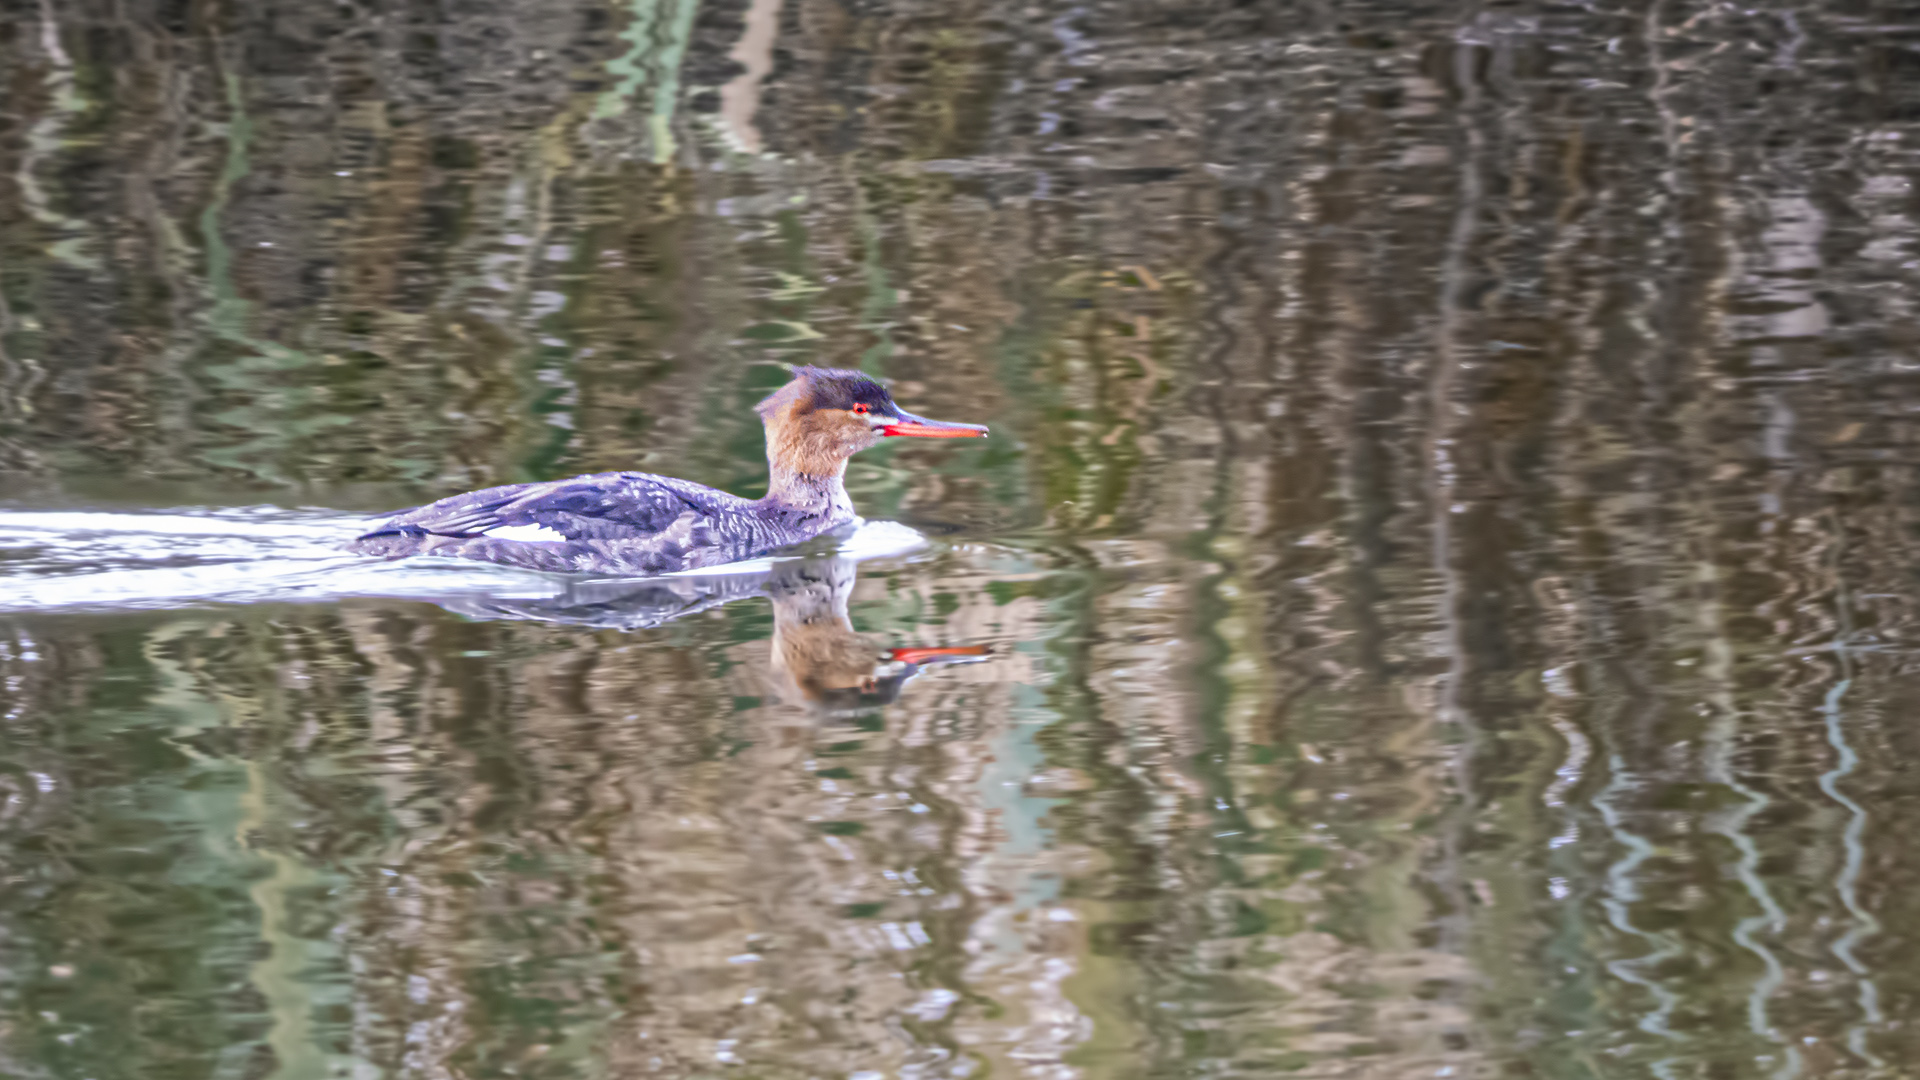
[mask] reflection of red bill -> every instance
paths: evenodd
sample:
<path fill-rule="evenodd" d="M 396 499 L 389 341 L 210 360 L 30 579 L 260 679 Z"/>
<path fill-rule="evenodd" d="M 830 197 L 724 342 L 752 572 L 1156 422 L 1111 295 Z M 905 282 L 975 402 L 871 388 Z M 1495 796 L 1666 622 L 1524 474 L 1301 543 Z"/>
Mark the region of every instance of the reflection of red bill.
<path fill-rule="evenodd" d="M 888 650 L 887 659 L 907 664 L 923 664 L 931 660 L 947 658 L 979 658 L 989 654 L 988 646 L 952 646 L 944 647 L 908 648 Z"/>

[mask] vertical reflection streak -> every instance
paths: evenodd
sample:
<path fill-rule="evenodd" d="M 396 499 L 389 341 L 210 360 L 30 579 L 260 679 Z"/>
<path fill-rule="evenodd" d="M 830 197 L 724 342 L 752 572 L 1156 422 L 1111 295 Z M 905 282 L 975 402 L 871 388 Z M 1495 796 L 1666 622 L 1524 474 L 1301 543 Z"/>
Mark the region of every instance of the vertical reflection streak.
<path fill-rule="evenodd" d="M 1740 780 L 1735 763 L 1741 714 L 1733 695 L 1733 649 L 1725 633 L 1723 613 L 1713 591 L 1719 584 L 1717 566 L 1703 560 L 1699 573 L 1708 595 L 1702 606 L 1700 618 L 1705 635 L 1703 674 L 1711 685 L 1707 698 L 1714 717 L 1707 730 L 1704 756 L 1708 781 L 1725 786 L 1741 799 L 1739 807 L 1718 816 L 1713 830 L 1731 842 L 1739 856 L 1734 870 L 1737 880 L 1759 908 L 1759 913 L 1739 920 L 1732 934 L 1734 941 L 1761 960 L 1763 971 L 1748 996 L 1748 1030 L 1783 1047 L 1787 1060 L 1774 1075 L 1784 1078 L 1796 1076 L 1802 1071 L 1799 1050 L 1772 1027 L 1767 1003 L 1785 981 L 1784 968 L 1776 954 L 1760 940 L 1759 931 L 1780 932 L 1786 917 L 1759 874 L 1760 852 L 1747 824 L 1771 804 L 1771 799 Z"/>
<path fill-rule="evenodd" d="M 1461 166 L 1457 208 L 1442 262 L 1439 339 L 1429 389 L 1430 428 L 1425 456 L 1429 511 L 1432 520 L 1430 558 L 1439 583 L 1436 616 L 1440 631 L 1438 644 L 1448 663 L 1435 691 L 1434 715 L 1441 724 L 1456 724 L 1452 769 L 1458 806 L 1456 824 L 1444 830 L 1442 844 L 1444 863 L 1440 877 L 1453 910 L 1442 921 L 1442 951 L 1458 952 L 1464 949 L 1468 910 L 1462 872 L 1462 833 L 1472 813 L 1472 732 L 1460 705 L 1461 683 L 1466 674 L 1464 629 L 1459 612 L 1463 587 L 1454 564 L 1452 519 L 1459 471 L 1452 419 L 1456 411 L 1455 386 L 1461 364 L 1460 345 L 1468 283 L 1468 257 L 1477 236 L 1484 186 L 1480 175 L 1485 138 L 1474 117 L 1480 98 L 1474 64 L 1478 48 L 1456 40 L 1453 51 L 1454 77 L 1462 92 L 1459 113 L 1466 149 Z"/>
<path fill-rule="evenodd" d="M 1593 801 L 1614 840 L 1627 853 L 1608 866 L 1605 878 L 1606 895 L 1602 905 L 1612 926 L 1623 933 L 1646 942 L 1651 950 L 1639 957 L 1607 961 L 1606 969 L 1618 979 L 1647 990 L 1655 999 L 1655 1009 L 1638 1020 L 1638 1029 L 1667 1039 L 1682 1040 L 1686 1038 L 1671 1027 L 1671 1018 L 1679 1002 L 1678 994 L 1642 972 L 1642 968 L 1653 968 L 1683 952 L 1666 934 L 1641 929 L 1633 923 L 1631 905 L 1641 898 L 1634 873 L 1657 853 L 1653 844 L 1630 828 L 1616 800 L 1639 787 L 1624 758 L 1616 753 L 1609 758 L 1610 782 Z M 1654 1065 L 1657 1076 L 1671 1069 L 1671 1058 Z"/>
<path fill-rule="evenodd" d="M 37 363 L 24 357 L 15 360 L 7 342 L 14 331 L 15 324 L 11 307 L 6 298 L 4 290 L 0 290 L 0 425 L 15 432 L 33 412 L 32 396 L 36 387 L 44 380 L 45 372 Z M 7 440 L 0 443 L 0 468 L 23 468 L 33 465 L 37 456 L 22 442 L 17 443 Z"/>
<path fill-rule="evenodd" d="M 526 384 L 526 409 L 529 420 L 529 438 L 535 441 L 520 458 L 535 473 L 559 471 L 554 464 L 568 456 L 578 440 L 578 417 L 582 396 L 571 350 L 564 340 L 547 332 L 573 299 L 556 287 L 534 290 L 535 281 L 558 230 L 555 185 L 575 164 L 570 140 L 577 121 L 573 113 L 563 113 L 542 129 L 531 185 L 533 198 L 527 229 L 529 240 L 520 253 L 511 302 L 515 315 L 508 326 L 530 355 L 524 365 L 532 381 Z"/>
<path fill-rule="evenodd" d="M 743 71 L 725 84 L 720 91 L 722 120 L 732 139 L 743 153 L 757 154 L 761 151 L 764 141 L 755 119 L 760 103 L 763 81 L 772 72 L 774 44 L 779 32 L 779 16 L 783 0 L 752 0 L 744 18 L 745 24 L 741 36 L 727 58 L 743 66 Z"/>
<path fill-rule="evenodd" d="M 1866 1041 L 1869 1030 L 1882 1024 L 1877 985 L 1865 964 L 1855 954 L 1856 945 L 1879 930 L 1878 921 L 1861 905 L 1856 888 L 1866 858 L 1863 838 L 1868 821 L 1866 809 L 1840 789 L 1840 781 L 1852 774 L 1860 759 L 1846 736 L 1841 703 L 1855 679 L 1851 651 L 1853 628 L 1852 608 L 1844 579 L 1837 572 L 1845 549 L 1845 524 L 1836 520 L 1835 656 L 1840 676 L 1823 700 L 1821 710 L 1827 741 L 1835 752 L 1834 766 L 1819 777 L 1821 791 L 1847 811 L 1850 817 L 1842 834 L 1843 863 L 1833 887 L 1854 924 L 1830 948 L 1856 978 L 1861 1018 L 1847 1028 L 1846 1045 L 1850 1051 L 1876 1069 L 1885 1063 L 1868 1049 Z"/>
<path fill-rule="evenodd" d="M 1838 652 L 1845 676 L 1830 690 L 1821 708 L 1829 744 L 1836 750 L 1836 765 L 1820 777 L 1821 790 L 1849 811 L 1849 821 L 1842 835 L 1843 865 L 1834 887 L 1855 924 L 1833 944 L 1832 951 L 1858 979 L 1861 1020 L 1848 1028 L 1846 1044 L 1851 1051 L 1877 1069 L 1886 1064 L 1866 1047 L 1867 1030 L 1882 1023 L 1877 984 L 1854 951 L 1859 943 L 1879 930 L 1878 921 L 1861 906 L 1856 887 L 1865 859 L 1863 836 L 1869 819 L 1865 809 L 1839 789 L 1838 782 L 1851 774 L 1860 759 L 1849 743 L 1844 730 L 1840 702 L 1852 683 L 1851 662 L 1844 648 Z"/>
<path fill-rule="evenodd" d="M 1769 1001 L 1785 982 L 1785 970 L 1778 956 L 1760 939 L 1760 932 L 1780 933 L 1786 918 L 1760 875 L 1758 846 L 1747 824 L 1772 804 L 1769 797 L 1740 780 L 1736 760 L 1744 714 L 1735 699 L 1734 651 L 1722 598 L 1727 586 L 1716 558 L 1712 516 L 1702 513 L 1697 533 L 1701 550 L 1695 554 L 1694 586 L 1700 598 L 1696 624 L 1702 637 L 1703 679 L 1707 684 L 1706 705 L 1711 718 L 1703 735 L 1703 759 L 1707 781 L 1724 786 L 1739 798 L 1739 804 L 1727 812 L 1710 815 L 1708 829 L 1730 841 L 1737 854 L 1733 875 L 1759 911 L 1738 921 L 1730 934 L 1735 943 L 1761 960 L 1762 971 L 1746 997 L 1747 1026 L 1752 1033 L 1781 1047 L 1786 1060 L 1773 1075 L 1782 1078 L 1798 1076 L 1803 1066 L 1799 1050 L 1772 1026 Z M 1696 25 L 1701 15 L 1666 26 L 1664 0 L 1654 0 L 1647 11 L 1643 30 L 1653 81 L 1649 96 L 1660 122 L 1666 168 L 1659 174 L 1663 200 L 1676 209 L 1683 207 L 1682 168 L 1694 136 L 1686 130 L 1696 118 L 1682 115 L 1670 99 L 1680 91 L 1675 75 L 1693 70 L 1686 56 L 1668 57 L 1661 45 Z M 1647 283 L 1651 309 L 1655 285 L 1651 277 Z M 1696 492 L 1688 500 L 1693 508 L 1703 501 Z"/>
<path fill-rule="evenodd" d="M 1437 611 L 1448 668 L 1439 685 L 1438 714 L 1442 722 L 1460 720 L 1459 687 L 1464 673 L 1464 636 L 1457 612 L 1462 587 L 1453 565 L 1451 516 L 1459 477 L 1451 419 L 1456 411 L 1455 388 L 1461 363 L 1458 339 L 1464 322 L 1462 309 L 1467 289 L 1467 258 L 1476 237 L 1483 191 L 1479 165 L 1485 138 L 1470 116 L 1478 97 L 1473 70 L 1474 46 L 1456 45 L 1455 73 L 1463 87 L 1462 115 L 1467 152 L 1460 174 L 1459 202 L 1441 270 L 1440 333 L 1430 391 L 1431 428 L 1427 453 L 1430 511 L 1433 517 L 1431 557 L 1441 585 Z"/>
<path fill-rule="evenodd" d="M 618 78 L 616 85 L 601 94 L 593 110 L 596 117 L 614 117 L 627 111 L 629 99 L 637 99 L 643 86 L 652 89 L 646 124 L 653 163 L 662 165 L 672 159 L 677 145 L 670 128 L 679 96 L 680 68 L 690 41 L 699 0 L 631 0 L 629 22 L 619 38 L 629 43 L 628 51 L 604 63 L 607 73 Z"/>
<path fill-rule="evenodd" d="M 316 884 L 320 878 L 295 855 L 271 851 L 263 853 L 273 871 L 252 884 L 249 893 L 260 914 L 259 935 L 267 953 L 253 967 L 250 978 L 266 1001 L 271 1025 L 266 1039 L 277 1061 L 271 1080 L 321 1080 L 330 1073 L 324 1051 L 318 1046 L 311 1013 L 314 1005 L 308 945 L 295 930 L 290 906 L 299 892 Z M 267 828 L 271 814 L 269 782 L 259 761 L 246 763 L 247 787 L 242 799 L 241 844 L 247 834 Z"/>
<path fill-rule="evenodd" d="M 1566 750 L 1561 762 L 1554 770 L 1554 779 L 1541 796 L 1546 807 L 1565 808 L 1565 795 L 1580 783 L 1583 778 L 1585 765 L 1592 751 L 1590 741 L 1571 721 L 1558 715 L 1549 715 L 1548 722 L 1566 744 Z M 1577 834 L 1577 818 L 1570 812 L 1562 815 L 1571 836 Z"/>
<path fill-rule="evenodd" d="M 85 110 L 85 102 L 75 88 L 75 64 L 60 41 L 59 25 L 50 0 L 40 0 L 40 45 L 50 67 L 43 83 L 49 97 L 49 110 L 28 131 L 21 166 L 14 177 L 31 217 L 54 230 L 57 239 L 45 249 L 54 259 L 83 270 L 99 270 L 99 259 L 84 253 L 85 223 L 54 210 L 52 198 L 35 175 L 40 163 L 58 153 L 62 146 L 62 132 Z"/>
<path fill-rule="evenodd" d="M 205 457 L 215 465 L 281 482 L 293 476 L 285 453 L 302 433 L 351 423 L 350 418 L 322 407 L 322 401 L 309 389 L 293 387 L 281 380 L 285 373 L 318 366 L 315 358 L 278 342 L 255 337 L 250 326 L 254 305 L 241 295 L 234 273 L 234 252 L 223 234 L 223 219 L 230 208 L 234 187 L 252 173 L 251 154 L 254 132 L 239 74 L 223 68 L 219 75 L 227 98 L 226 153 L 210 199 L 198 221 L 205 252 L 206 288 L 211 304 L 204 321 L 215 338 L 246 350 L 240 356 L 203 366 L 204 374 L 236 402 L 215 417 L 221 424 L 241 429 L 240 441 L 207 450 Z"/>
<path fill-rule="evenodd" d="M 680 0 L 668 29 L 670 35 L 658 55 L 652 106 L 649 123 L 654 164 L 665 164 L 673 158 L 677 145 L 671 130 L 672 122 L 679 96 L 681 67 L 691 39 L 699 0 Z"/>
<path fill-rule="evenodd" d="M 257 760 L 241 763 L 200 753 L 188 736 L 215 730 L 231 722 L 221 705 L 209 699 L 196 662 L 173 655 L 170 645 L 188 645 L 205 630 L 186 621 L 169 623 L 145 633 L 140 645 L 141 657 L 157 676 L 157 684 L 147 699 L 150 708 L 174 721 L 167 746 L 211 774 L 240 769 L 246 784 L 236 800 L 219 794 L 219 785 L 202 781 L 197 815 L 205 824 L 204 842 L 213 861 L 231 866 L 266 861 L 273 869 L 250 884 L 248 895 L 260 919 L 254 933 L 266 952 L 249 970 L 249 980 L 266 1002 L 268 1017 L 267 1043 L 276 1058 L 275 1080 L 316 1080 L 327 1075 L 324 1058 L 316 1046 L 312 1028 L 307 945 L 289 929 L 288 902 L 291 892 L 316 880 L 313 871 L 284 853 L 262 853 L 252 850 L 249 839 L 268 825 L 263 768 Z M 242 1044 L 221 1052 L 215 1076 L 245 1076 L 250 1047 Z"/>

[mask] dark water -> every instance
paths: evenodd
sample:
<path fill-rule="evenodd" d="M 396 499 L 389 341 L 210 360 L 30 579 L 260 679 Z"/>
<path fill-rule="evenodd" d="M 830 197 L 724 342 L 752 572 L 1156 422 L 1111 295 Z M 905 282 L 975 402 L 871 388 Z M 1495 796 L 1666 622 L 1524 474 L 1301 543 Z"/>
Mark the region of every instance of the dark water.
<path fill-rule="evenodd" d="M 0 1075 L 59 1078 L 685 1077 L 900 1078 L 1916 1077 L 1920 1055 L 1920 4 L 1887 0 L 1489 4 L 950 0 L 0 1 Z M 862 511 L 926 537 L 671 588 L 343 558 L 330 548 L 363 515 L 486 484 L 640 467 L 756 494 L 764 480 L 752 405 L 796 361 L 868 368 L 926 415 L 994 424 L 989 443 L 887 446 L 856 459 L 848 480 Z"/>

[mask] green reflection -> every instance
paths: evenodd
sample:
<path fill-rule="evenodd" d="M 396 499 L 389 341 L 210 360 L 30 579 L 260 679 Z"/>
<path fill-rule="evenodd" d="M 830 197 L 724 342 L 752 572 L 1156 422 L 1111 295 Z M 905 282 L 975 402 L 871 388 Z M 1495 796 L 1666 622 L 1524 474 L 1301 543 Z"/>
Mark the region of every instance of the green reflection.
<path fill-rule="evenodd" d="M 0 43 L 10 93 L 0 119 L 1 587 L 86 571 L 203 573 L 192 610 L 20 611 L 0 620 L 0 1074 L 67 1078 L 325 1076 L 1173 1077 L 1214 1076 L 1893 1077 L 1920 1053 L 1907 830 L 1913 631 L 1914 101 L 1906 14 L 1809 3 L 1606 10 L 1344 6 L 754 4 L 753 80 L 742 83 L 743 5 L 562 0 L 494 8 L 31 6 Z M 544 582 L 427 602 L 362 598 L 379 571 L 325 562 L 309 605 L 241 604 L 240 582 L 286 555 L 254 533 L 206 540 L 88 526 L 51 541 L 19 512 L 310 506 L 370 513 L 496 483 L 632 467 L 758 494 L 764 448 L 750 407 L 797 362 L 859 367 L 894 380 L 917 409 L 993 423 L 982 445 L 892 442 L 849 475 L 861 512 L 921 529 L 929 548 L 830 580 L 811 622 L 759 591 L 667 620 L 614 582 L 558 611 Z M 731 85 L 756 94 L 753 154 L 709 124 Z M 807 625 L 864 667 L 857 679 L 805 680 Z M 882 648 L 992 646 L 904 677 Z M 260 509 L 232 515 L 295 533 L 324 519 Z"/>

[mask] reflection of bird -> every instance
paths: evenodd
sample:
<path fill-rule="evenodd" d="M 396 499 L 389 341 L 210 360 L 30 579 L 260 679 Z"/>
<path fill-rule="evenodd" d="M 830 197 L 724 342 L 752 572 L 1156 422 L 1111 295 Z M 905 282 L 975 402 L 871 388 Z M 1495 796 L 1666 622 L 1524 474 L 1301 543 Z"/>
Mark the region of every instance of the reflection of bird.
<path fill-rule="evenodd" d="M 984 646 L 925 647 L 896 649 L 880 647 L 854 631 L 846 609 L 854 578 L 854 566 L 849 560 L 835 559 L 795 563 L 768 583 L 767 591 L 774 604 L 773 669 L 785 689 L 801 703 L 830 714 L 852 714 L 890 703 L 898 697 L 905 683 L 927 665 L 980 659 L 988 653 Z"/>
<path fill-rule="evenodd" d="M 705 576 L 677 576 L 634 579 L 567 581 L 560 596 L 510 597 L 468 594 L 448 596 L 435 601 L 447 610 L 475 619 L 513 619 L 628 630 L 649 628 L 745 598 L 765 594 L 766 573 Z"/>
<path fill-rule="evenodd" d="M 860 372 L 799 367 L 792 381 L 757 406 L 766 430 L 770 476 L 768 495 L 751 501 L 684 480 L 632 472 L 600 473 L 551 482 L 497 487 L 458 495 L 399 514 L 347 545 L 349 551 L 392 558 L 423 554 L 460 557 L 550 571 L 616 574 L 659 574 L 735 562 L 817 537 L 857 520 L 842 479 L 848 457 L 888 436 L 943 438 L 986 436 L 985 426 L 925 420 L 898 407 L 885 387 Z"/>
<path fill-rule="evenodd" d="M 650 627 L 750 596 L 765 595 L 773 604 L 772 666 L 778 693 L 791 702 L 828 715 L 849 715 L 892 703 L 908 680 L 930 665 L 978 660 L 988 655 L 985 646 L 885 648 L 854 632 L 846 609 L 856 576 L 856 562 L 839 556 L 781 561 L 768 570 L 755 573 L 680 576 L 639 580 L 573 582 L 563 596 L 543 598 L 453 597 L 439 602 L 450 610 L 473 617 L 520 619 L 626 629 Z"/>

